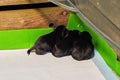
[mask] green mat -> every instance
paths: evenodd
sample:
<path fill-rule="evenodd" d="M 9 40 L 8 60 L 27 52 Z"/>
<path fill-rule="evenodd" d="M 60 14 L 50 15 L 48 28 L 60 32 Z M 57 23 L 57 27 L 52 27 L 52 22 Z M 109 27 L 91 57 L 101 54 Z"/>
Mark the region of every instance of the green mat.
<path fill-rule="evenodd" d="M 53 30 L 49 28 L 50 29 L 45 29 L 41 28 L 43 29 L 36 29 L 22 30 L 14 30 L 4 31 L 0 31 L 0 50 L 13 49 L 19 49 L 30 48 L 34 43 L 37 39 L 38 38 L 42 35 L 46 34 L 52 31 L 53 31 Z"/>
<path fill-rule="evenodd" d="M 18 49 L 22 49 L 29 48 L 33 45 L 37 38 L 38 38 L 42 35 L 49 33 L 54 30 L 50 28 L 44 28 L 46 29 L 42 28 L 44 29 L 37 29 L 21 30 L 14 30 L 0 31 L 0 50 L 5 50 Z M 86 24 L 82 22 L 77 15 L 73 14 L 71 14 L 69 18 L 68 24 L 67 28 L 71 30 L 87 31 L 90 33 L 93 39 L 93 42 L 95 47 L 100 54 L 108 65 L 110 66 L 112 70 L 116 72 L 116 75 L 117 73 L 120 77 L 120 61 L 119 63 L 116 59 L 116 56 L 114 52 L 106 42 L 99 36 L 94 32 L 86 25 L 84 25 Z"/>

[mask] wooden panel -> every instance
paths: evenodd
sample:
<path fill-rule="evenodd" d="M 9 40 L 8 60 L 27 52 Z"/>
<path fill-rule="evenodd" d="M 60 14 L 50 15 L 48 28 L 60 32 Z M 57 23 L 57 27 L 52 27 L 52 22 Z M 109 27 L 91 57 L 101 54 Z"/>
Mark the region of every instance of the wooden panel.
<path fill-rule="evenodd" d="M 120 0 L 90 0 L 94 6 L 95 5 L 107 18 L 111 20 L 112 23 L 116 25 L 116 28 L 117 26 L 120 30 Z"/>
<path fill-rule="evenodd" d="M 4 30 L 19 29 L 23 29 L 38 28 L 47 28 L 49 23 L 53 22 L 54 23 L 56 24 L 54 25 L 64 24 L 62 25 L 67 25 L 68 20 L 70 11 L 68 11 L 59 7 L 55 7 L 57 8 L 50 8 L 38 9 L 22 10 L 6 11 L 1 11 L 0 14 L 0 30 Z"/>
<path fill-rule="evenodd" d="M 4 30 L 23 29 L 40 28 L 47 28 L 49 23 L 53 22 L 54 23 L 56 24 L 54 25 L 64 24 L 62 25 L 67 25 L 68 20 L 70 11 L 64 9 L 60 7 L 54 7 L 52 8 L 48 8 L 32 9 L 19 10 L 7 11 L 0 11 L 0 30 Z M 14 4 L 12 5 L 17 4 L 21 4 L 32 3 L 36 3 L 40 2 L 40 3 L 44 2 L 48 2 L 48 0 L 0 0 L 0 5 L 9 5 Z"/>
<path fill-rule="evenodd" d="M 0 0 L 0 5 L 11 5 L 18 4 L 22 4 L 35 3 L 44 2 L 48 2 L 48 0 Z"/>
<path fill-rule="evenodd" d="M 114 24 L 113 24 L 102 14 L 101 13 L 94 5 L 91 4 L 93 3 L 88 2 L 84 2 L 84 4 L 82 5 L 77 6 L 80 11 L 93 23 L 96 27 L 110 38 L 114 40 L 115 41 L 120 44 L 120 36 L 119 38 L 120 31 L 119 33 L 118 28 L 117 30 L 114 26 Z"/>

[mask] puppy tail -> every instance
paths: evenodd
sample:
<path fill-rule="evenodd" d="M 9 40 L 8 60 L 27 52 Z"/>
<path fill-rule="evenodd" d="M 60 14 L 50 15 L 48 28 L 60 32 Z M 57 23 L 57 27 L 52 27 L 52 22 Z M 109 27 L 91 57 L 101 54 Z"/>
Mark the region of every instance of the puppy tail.
<path fill-rule="evenodd" d="M 30 55 L 30 52 L 35 48 L 34 47 L 30 48 L 27 52 L 28 56 Z"/>

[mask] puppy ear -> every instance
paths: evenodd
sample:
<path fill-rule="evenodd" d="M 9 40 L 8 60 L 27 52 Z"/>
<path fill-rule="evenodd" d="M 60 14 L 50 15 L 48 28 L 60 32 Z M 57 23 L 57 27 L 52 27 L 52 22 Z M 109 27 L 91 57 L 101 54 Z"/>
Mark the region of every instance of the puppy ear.
<path fill-rule="evenodd" d="M 54 23 L 50 23 L 49 26 L 50 27 L 54 29 L 55 29 L 55 27 Z"/>

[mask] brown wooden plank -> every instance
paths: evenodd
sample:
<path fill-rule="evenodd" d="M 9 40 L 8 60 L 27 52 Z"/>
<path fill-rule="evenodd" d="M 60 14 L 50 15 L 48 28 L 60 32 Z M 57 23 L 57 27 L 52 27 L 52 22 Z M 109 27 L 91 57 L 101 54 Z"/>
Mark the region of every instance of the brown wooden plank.
<path fill-rule="evenodd" d="M 42 2 L 40 3 L 44 2 L 48 2 L 48 0 L 0 0 L 0 6 L 5 5 L 10 5 L 23 4 L 35 3 L 39 3 Z"/>
<path fill-rule="evenodd" d="M 68 11 L 62 8 L 58 7 L 54 8 L 50 8 L 36 9 L 34 9 L 21 10 L 7 11 L 1 11 L 0 14 L 0 30 L 4 30 L 23 29 L 43 28 L 48 28 L 48 24 L 52 22 L 56 24 L 54 25 L 64 24 L 62 25 L 67 25 L 68 20 L 70 11 Z"/>
<path fill-rule="evenodd" d="M 64 9 L 60 7 L 55 7 L 57 8 L 48 8 L 44 9 L 46 8 L 42 9 L 44 8 L 38 9 L 40 8 L 34 9 L 19 10 L 7 11 L 0 11 L 0 30 L 6 30 L 21 29 L 26 29 L 41 28 L 48 28 L 48 24 L 52 22 L 56 24 L 54 25 L 64 24 L 62 25 L 67 25 L 68 20 L 70 11 Z M 0 0 L 0 6 L 5 5 L 11 5 L 24 4 L 39 3 L 48 2 L 48 0 Z"/>

